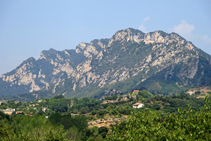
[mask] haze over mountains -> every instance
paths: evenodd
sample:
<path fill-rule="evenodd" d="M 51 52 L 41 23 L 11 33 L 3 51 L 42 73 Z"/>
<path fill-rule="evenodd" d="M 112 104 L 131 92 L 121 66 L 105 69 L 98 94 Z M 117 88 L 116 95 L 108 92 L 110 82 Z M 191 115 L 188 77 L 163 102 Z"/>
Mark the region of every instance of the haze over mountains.
<path fill-rule="evenodd" d="M 210 85 L 211 81 L 211 56 L 196 47 L 190 42 L 187 41 L 176 33 L 172 33 L 168 34 L 162 31 L 157 31 L 148 33 L 144 33 L 138 30 L 130 28 L 118 31 L 109 39 L 94 40 L 89 43 L 81 43 L 74 49 L 61 51 L 57 51 L 53 49 L 42 51 L 38 60 L 31 58 L 24 61 L 15 69 L 8 73 L 2 75 L 0 79 L 0 96 L 13 96 L 18 94 L 29 93 L 23 95 L 15 96 L 27 100 L 26 97 L 41 98 L 48 98 L 53 96 L 62 94 L 66 97 L 92 97 L 99 98 L 104 95 L 105 90 L 109 90 L 114 89 L 120 92 L 125 93 L 134 89 L 138 89 L 141 87 L 145 87 L 154 94 L 155 92 L 155 87 L 158 86 L 158 92 L 164 94 L 175 94 L 186 90 L 192 87 L 196 87 Z"/>

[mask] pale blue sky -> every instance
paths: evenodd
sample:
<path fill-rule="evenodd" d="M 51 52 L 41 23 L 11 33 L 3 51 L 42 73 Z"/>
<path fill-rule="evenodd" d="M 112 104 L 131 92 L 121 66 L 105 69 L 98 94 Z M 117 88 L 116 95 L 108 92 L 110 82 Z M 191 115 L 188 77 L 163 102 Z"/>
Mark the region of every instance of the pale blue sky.
<path fill-rule="evenodd" d="M 175 1 L 171 0 L 131 0 L 79 0 L 75 1 L 65 0 L 0 0 L 0 75 L 10 71 L 15 68 L 24 60 L 30 57 L 34 57 L 38 59 L 41 51 L 53 48 L 57 50 L 72 49 L 81 42 L 89 42 L 94 39 L 109 38 L 117 31 L 122 29 L 131 28 L 139 29 L 145 32 L 149 32 L 157 30 L 162 30 L 168 33 L 173 31 L 178 33 L 190 41 L 199 48 L 211 55 L 211 1 L 207 0 L 179 0 Z"/>

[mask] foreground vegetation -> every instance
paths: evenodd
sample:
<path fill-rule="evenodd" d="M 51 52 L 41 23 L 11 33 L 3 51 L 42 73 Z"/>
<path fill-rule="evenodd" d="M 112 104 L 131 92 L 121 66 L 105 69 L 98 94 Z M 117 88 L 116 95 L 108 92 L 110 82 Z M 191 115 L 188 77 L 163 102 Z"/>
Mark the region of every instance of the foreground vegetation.
<path fill-rule="evenodd" d="M 184 110 L 178 109 L 178 114 L 171 114 L 166 116 L 162 116 L 159 112 L 147 110 L 141 113 L 136 113 L 132 114 L 131 118 L 117 125 L 112 127 L 112 132 L 106 136 L 106 140 L 110 141 L 111 140 L 126 140 L 124 141 L 133 140 L 188 140 L 186 141 L 193 140 L 211 140 L 211 108 L 210 110 L 211 101 L 208 101 L 206 96 L 205 101 L 207 102 L 201 110 L 197 112 L 190 107 Z"/>
<path fill-rule="evenodd" d="M 37 100 L 34 102 L 16 102 L 13 100 L 4 102 L 0 105 L 0 109 L 13 108 L 24 112 L 20 114 L 13 114 L 10 116 L 0 112 L 0 140 L 76 140 L 74 141 L 87 140 L 93 141 L 102 140 L 201 140 L 210 140 L 211 126 L 211 121 L 210 98 L 206 97 L 205 101 L 202 99 L 198 99 L 193 96 L 185 94 L 179 94 L 172 96 L 154 96 L 145 89 L 137 93 L 129 93 L 126 95 L 116 95 L 108 96 L 103 100 L 99 100 L 86 98 L 80 99 L 72 98 L 74 99 L 69 99 L 59 96 L 49 99 Z M 90 121 L 106 119 L 111 117 L 116 118 L 122 118 L 122 120 L 106 127 L 92 125 L 88 125 Z M 139 109 L 135 109 L 131 106 L 137 102 L 144 103 L 144 107 Z M 46 110 L 42 109 L 46 106 Z M 125 115 L 127 118 L 124 120 Z"/>
<path fill-rule="evenodd" d="M 45 115 L 43 115 L 35 114 L 34 116 L 20 115 L 12 115 L 11 117 L 1 112 L 0 113 L 0 140 L 19 141 L 24 141 L 45 140 L 49 141 L 72 140 L 76 141 L 83 140 L 92 140 L 93 138 L 96 140 L 102 140 L 106 135 L 108 131 L 109 130 L 105 127 L 98 128 L 96 127 L 89 129 L 88 128 L 87 121 L 85 116 L 80 116 L 62 115 L 58 113 L 52 114 L 51 114 L 47 119 Z"/>

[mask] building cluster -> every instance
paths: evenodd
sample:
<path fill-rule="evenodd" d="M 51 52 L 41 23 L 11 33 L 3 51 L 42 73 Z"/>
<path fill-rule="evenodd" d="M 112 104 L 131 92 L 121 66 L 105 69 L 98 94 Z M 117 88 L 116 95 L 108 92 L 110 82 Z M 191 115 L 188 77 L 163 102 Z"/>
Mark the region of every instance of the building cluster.
<path fill-rule="evenodd" d="M 0 109 L 0 111 L 1 111 L 6 114 L 8 115 L 17 114 L 22 114 L 26 115 L 33 116 L 34 112 L 35 111 L 26 111 L 28 112 L 24 111 L 19 111 L 21 110 L 20 108 L 14 109 L 10 108 L 4 109 L 6 108 L 4 108 Z M 30 107 L 34 108 L 32 109 L 37 111 L 37 109 L 39 105 L 40 102 L 42 102 L 42 100 L 38 100 L 37 103 L 29 103 L 29 105 L 23 109 L 28 110 L 30 109 Z M 46 112 L 48 108 L 46 107 L 42 107 L 41 111 L 42 110 L 44 112 Z M 18 101 L 13 102 L 16 104 L 20 102 Z M 4 102 L 0 101 L 0 105 Z"/>

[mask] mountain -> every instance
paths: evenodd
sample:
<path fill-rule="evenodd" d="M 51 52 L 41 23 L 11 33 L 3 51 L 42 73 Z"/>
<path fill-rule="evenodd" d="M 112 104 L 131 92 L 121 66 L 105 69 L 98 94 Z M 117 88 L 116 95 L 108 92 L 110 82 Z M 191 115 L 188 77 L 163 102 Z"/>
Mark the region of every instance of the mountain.
<path fill-rule="evenodd" d="M 61 51 L 57 51 L 53 49 L 46 50 L 42 51 L 38 60 L 36 60 L 32 57 L 24 61 L 15 69 L 8 73 L 2 75 L 0 79 L 0 96 L 5 95 L 13 95 L 41 90 L 44 89 L 48 89 L 57 85 L 70 75 L 77 65 L 89 57 L 92 57 L 92 55 L 95 55 L 104 48 L 108 43 L 108 39 L 103 39 L 99 40 L 94 40 L 89 43 L 81 43 L 74 49 Z"/>
<path fill-rule="evenodd" d="M 146 34 L 140 31 L 129 28 L 129 29 L 118 31 L 109 41 L 108 46 L 96 55 L 79 64 L 66 81 L 62 83 L 62 85 L 58 86 L 58 93 L 63 94 L 68 97 L 81 97 L 85 96 L 98 98 L 103 95 L 105 90 L 117 89 L 124 93 L 141 87 L 147 87 L 151 92 L 155 93 L 156 86 L 158 85 L 158 92 L 164 94 L 172 94 L 186 90 L 191 87 L 197 87 L 203 85 L 210 85 L 210 78 L 211 74 L 209 71 L 211 67 L 210 55 L 207 54 L 195 47 L 192 43 L 187 41 L 176 33 L 167 34 L 161 31 L 157 31 Z"/>
<path fill-rule="evenodd" d="M 35 91 L 31 93 L 20 96 L 18 97 L 25 97 L 44 98 L 62 94 L 66 97 L 88 97 L 101 98 L 106 92 L 111 90 L 125 93 L 134 89 L 138 89 L 142 87 L 146 87 L 152 93 L 173 94 L 185 91 L 190 88 L 195 87 L 210 85 L 211 81 L 211 56 L 200 50 L 191 43 L 175 33 L 168 34 L 162 31 L 157 31 L 148 33 L 144 33 L 138 30 L 128 28 L 117 32 L 109 39 L 95 40 L 88 44 L 82 43 L 77 46 L 75 50 L 70 51 L 75 52 L 70 55 L 65 54 L 65 51 L 59 52 L 51 49 L 42 53 L 40 59 L 36 60 L 32 58 L 28 59 L 22 66 L 25 64 L 30 65 L 29 60 L 33 65 L 27 67 L 30 68 L 37 68 L 30 71 L 31 75 L 27 75 L 23 73 L 26 77 L 30 76 L 30 80 L 34 80 L 36 85 L 40 84 L 39 89 L 45 89 L 48 87 L 42 83 L 41 79 L 35 80 L 39 74 L 40 70 L 45 70 L 43 67 L 47 67 L 44 76 L 49 79 L 43 79 L 52 87 L 45 91 Z M 19 72 L 20 66 L 8 74 L 2 76 L 2 83 L 14 82 L 13 77 L 15 73 Z M 30 85 L 26 85 L 26 90 L 32 91 L 37 89 L 30 87 L 34 83 L 30 81 Z M 37 73 L 36 78 L 32 73 L 33 71 Z M 39 65 L 46 61 L 45 65 Z M 71 55 L 71 59 L 67 58 Z M 49 67 L 45 66 L 49 63 Z"/>

